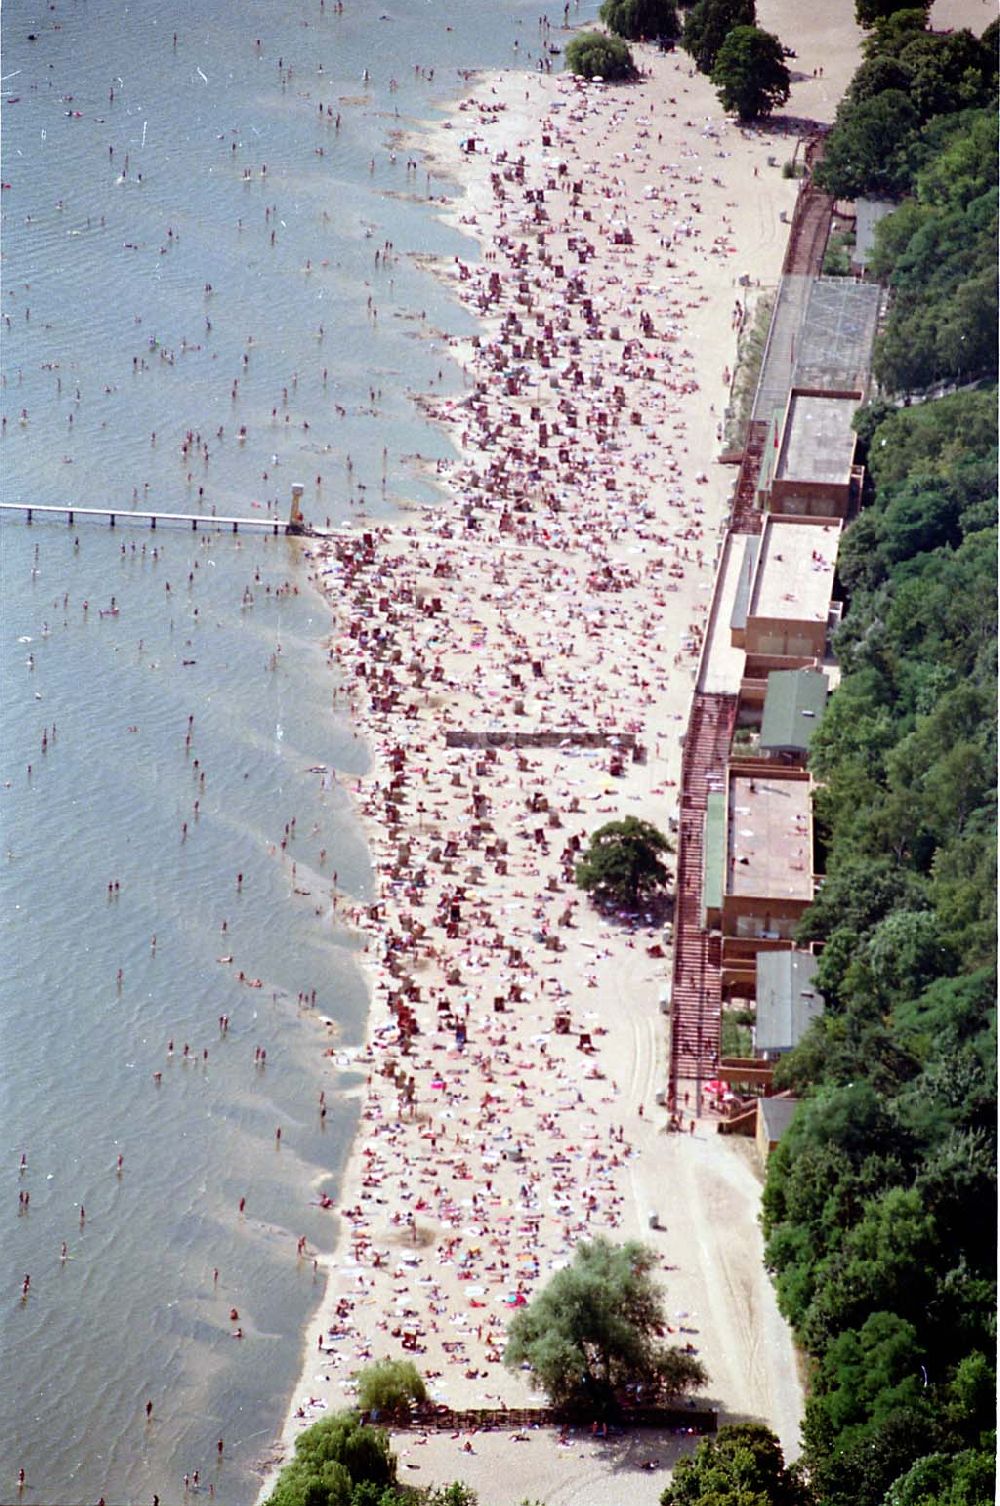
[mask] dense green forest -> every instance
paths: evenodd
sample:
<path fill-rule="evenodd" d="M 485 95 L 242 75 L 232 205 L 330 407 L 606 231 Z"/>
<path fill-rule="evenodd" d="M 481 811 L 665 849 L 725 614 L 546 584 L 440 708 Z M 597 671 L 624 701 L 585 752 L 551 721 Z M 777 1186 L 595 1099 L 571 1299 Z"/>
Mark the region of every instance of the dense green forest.
<path fill-rule="evenodd" d="M 771 1161 L 763 1205 L 768 1256 L 783 1310 L 816 1363 L 804 1430 L 806 1457 L 815 1498 L 827 1506 L 861 1506 L 923 1501 L 926 1494 L 890 1485 L 925 1456 L 941 1454 L 936 1473 L 976 1475 L 991 1482 L 985 1494 L 955 1494 L 955 1502 L 992 1501 L 995 1280 L 995 1141 L 996 391 L 959 393 L 919 407 L 863 411 L 874 499 L 846 534 L 838 568 L 851 603 L 836 645 L 844 676 L 816 738 L 812 767 L 818 781 L 816 816 L 827 845 L 825 882 L 800 928 L 801 941 L 824 943 L 817 980 L 827 1002 L 827 1014 L 780 1067 L 780 1083 L 801 1089 L 806 1102 Z M 927 1500 L 953 1500 L 937 1489 Z"/>
<path fill-rule="evenodd" d="M 825 850 L 825 881 L 800 927 L 800 942 L 822 944 L 818 981 L 827 1013 L 781 1065 L 776 1078 L 806 1100 L 769 1166 L 763 1213 L 767 1253 L 782 1308 L 813 1363 L 803 1436 L 806 1497 L 821 1506 L 973 1506 L 994 1501 L 996 1273 L 996 958 L 997 394 L 994 386 L 969 391 L 970 379 L 996 375 L 997 277 L 996 25 L 980 41 L 967 32 L 931 35 L 922 11 L 901 11 L 877 24 L 830 136 L 819 179 L 831 193 L 906 196 L 879 228 L 872 270 L 892 289 L 892 307 L 876 349 L 876 376 L 890 396 L 949 380 L 968 389 L 911 407 L 878 400 L 857 416 L 870 478 L 867 506 L 845 534 L 837 568 L 848 607 L 835 647 L 844 674 L 812 749 L 817 825 Z"/>
<path fill-rule="evenodd" d="M 875 376 L 888 392 L 916 391 L 940 382 L 961 382 L 996 375 L 998 162 L 995 105 L 997 86 L 997 22 L 979 39 L 970 32 L 930 33 L 921 10 L 902 10 L 882 21 L 865 42 L 865 57 L 842 103 L 815 176 L 819 185 L 841 198 L 907 196 L 899 209 L 880 225 L 870 271 L 894 291 L 893 318 L 875 347 Z"/>

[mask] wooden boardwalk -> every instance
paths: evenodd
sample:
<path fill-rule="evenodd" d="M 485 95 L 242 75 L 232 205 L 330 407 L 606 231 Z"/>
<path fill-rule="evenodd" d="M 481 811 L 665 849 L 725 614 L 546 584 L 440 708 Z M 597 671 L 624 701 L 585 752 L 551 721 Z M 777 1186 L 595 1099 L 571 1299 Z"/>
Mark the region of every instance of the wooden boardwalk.
<path fill-rule="evenodd" d="M 0 514 L 32 524 L 36 520 L 49 522 L 64 521 L 69 527 L 78 522 L 101 522 L 112 528 L 119 525 L 142 526 L 154 531 L 159 527 L 185 526 L 193 531 L 240 532 L 269 533 L 273 535 L 327 537 L 329 531 L 298 522 L 267 516 L 258 517 L 246 516 L 241 517 L 147 511 L 128 508 L 102 508 L 80 507 L 73 504 L 58 505 L 2 502 L 0 506 Z"/>
<path fill-rule="evenodd" d="M 708 693 L 695 689 L 684 743 L 679 801 L 680 815 L 676 884 L 667 1107 L 675 1110 L 682 1081 L 694 1084 L 695 1112 L 703 1112 L 703 1083 L 719 1075 L 722 997 L 721 935 L 703 928 L 704 824 L 709 792 L 723 790 L 738 707 L 738 695 Z M 814 281 L 820 274 L 833 211 L 833 199 L 803 179 L 795 207 L 778 298 L 774 308 L 727 527 L 731 538 L 759 533 L 764 519 L 757 505 L 758 482 L 774 408 L 784 408 L 795 371 L 796 344 Z M 806 151 L 810 168 L 821 158 L 822 142 L 813 140 Z"/>
<path fill-rule="evenodd" d="M 702 929 L 703 829 L 709 791 L 724 788 L 726 765 L 735 721 L 737 701 L 735 696 L 695 692 L 683 753 L 680 808 L 681 812 L 674 919 L 674 958 L 671 999 L 669 1099 L 675 1107 L 681 1079 L 694 1081 L 697 1112 L 701 1112 L 702 1082 L 716 1077 L 720 1045 L 721 997 L 721 941 Z"/>

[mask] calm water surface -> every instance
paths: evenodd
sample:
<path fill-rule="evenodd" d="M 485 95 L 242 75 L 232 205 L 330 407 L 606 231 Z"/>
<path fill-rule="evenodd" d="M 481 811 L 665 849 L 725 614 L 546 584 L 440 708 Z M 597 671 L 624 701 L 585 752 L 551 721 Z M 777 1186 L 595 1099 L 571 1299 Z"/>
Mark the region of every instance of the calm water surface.
<path fill-rule="evenodd" d="M 300 544 L 273 538 L 4 522 L 0 531 L 2 950 L 0 961 L 0 1500 L 14 1496 L 19 1466 L 28 1473 L 23 1502 L 181 1502 L 184 1473 L 198 1470 L 223 1504 L 253 1499 L 253 1467 L 277 1431 L 300 1366 L 303 1330 L 321 1292 L 310 1261 L 295 1260 L 296 1237 L 330 1250 L 337 1221 L 311 1204 L 321 1187 L 334 1194 L 355 1123 L 350 1050 L 361 1041 L 367 997 L 354 943 L 329 906 L 333 872 L 349 898 L 367 894 L 371 871 L 349 795 L 367 752 L 335 707 L 324 648 L 335 621 L 310 586 Z M 498 65 L 537 50 L 539 6 L 512 0 L 393 0 L 392 6 L 301 4 L 9 0 L 3 11 L 3 500 L 261 516 L 287 507 L 291 481 L 304 483 L 307 514 L 320 521 L 390 512 L 399 498 L 425 495 L 413 458 L 449 453 L 412 406 L 412 393 L 462 383 L 428 330 L 470 327 L 413 254 L 470 252 L 421 202 L 437 184 L 391 133 L 416 127 L 459 88 L 455 69 Z"/>

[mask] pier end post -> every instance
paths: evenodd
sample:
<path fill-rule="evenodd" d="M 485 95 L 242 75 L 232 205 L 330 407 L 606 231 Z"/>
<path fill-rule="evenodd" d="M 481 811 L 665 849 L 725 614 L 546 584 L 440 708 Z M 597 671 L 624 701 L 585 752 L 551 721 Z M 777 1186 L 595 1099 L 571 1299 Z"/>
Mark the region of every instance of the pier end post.
<path fill-rule="evenodd" d="M 291 487 L 291 501 L 288 527 L 287 531 L 291 534 L 301 534 L 304 529 L 304 522 L 301 507 L 301 501 L 304 491 L 303 484 L 293 483 Z"/>

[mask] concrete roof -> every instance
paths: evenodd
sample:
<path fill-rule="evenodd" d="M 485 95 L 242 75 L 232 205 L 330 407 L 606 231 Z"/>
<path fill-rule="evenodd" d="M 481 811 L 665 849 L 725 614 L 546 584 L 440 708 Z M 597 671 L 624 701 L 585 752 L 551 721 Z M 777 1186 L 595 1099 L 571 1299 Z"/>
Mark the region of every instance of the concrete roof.
<path fill-rule="evenodd" d="M 850 425 L 859 400 L 853 396 L 816 395 L 793 392 L 790 399 L 775 476 L 779 480 L 848 484 L 855 451 L 856 437 Z"/>
<path fill-rule="evenodd" d="M 812 738 L 826 708 L 829 687 L 826 675 L 813 668 L 787 671 L 773 671 L 768 675 L 760 739 L 761 751 L 804 753 L 808 751 Z"/>
<path fill-rule="evenodd" d="M 847 277 L 820 277 L 811 280 L 807 304 L 798 333 L 794 371 L 791 386 L 832 391 L 866 390 L 869 378 L 871 355 L 883 291 L 877 283 L 863 283 Z"/>
<path fill-rule="evenodd" d="M 898 207 L 895 202 L 888 200 L 862 198 L 855 201 L 856 220 L 855 235 L 855 244 L 851 257 L 852 261 L 863 268 L 867 266 L 874 244 L 874 232 L 879 221 Z"/>
<path fill-rule="evenodd" d="M 767 774 L 731 774 L 729 788 L 726 893 L 734 896 L 809 901 L 813 898 L 813 856 L 811 782 L 806 778 L 782 778 L 773 771 Z"/>
<path fill-rule="evenodd" d="M 765 520 L 748 616 L 802 622 L 825 622 L 829 614 L 841 524 L 795 523 L 770 515 Z"/>
<path fill-rule="evenodd" d="M 756 1001 L 755 1048 L 760 1053 L 789 1050 L 799 1042 L 811 1022 L 824 1012 L 824 999 L 812 985 L 819 960 L 810 952 L 796 950 L 760 951 L 756 964 Z"/>
<path fill-rule="evenodd" d="M 747 535 L 727 534 L 723 555 L 717 572 L 714 592 L 702 655 L 697 689 L 708 694 L 738 694 L 745 666 L 745 650 L 732 646 L 730 625 L 743 559 L 743 542 Z"/>
<path fill-rule="evenodd" d="M 740 566 L 730 620 L 731 629 L 736 630 L 745 629 L 751 588 L 758 553 L 759 541 L 757 535 L 746 535 L 742 561 Z"/>
<path fill-rule="evenodd" d="M 815 277 L 799 274 L 784 274 L 781 279 L 770 327 L 752 412 L 753 420 L 768 421 L 775 409 L 783 409 L 790 386 L 828 391 L 867 390 L 872 349 L 883 291 L 876 283 L 862 283 L 848 277 Z"/>

